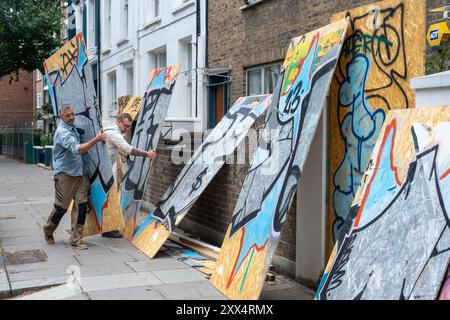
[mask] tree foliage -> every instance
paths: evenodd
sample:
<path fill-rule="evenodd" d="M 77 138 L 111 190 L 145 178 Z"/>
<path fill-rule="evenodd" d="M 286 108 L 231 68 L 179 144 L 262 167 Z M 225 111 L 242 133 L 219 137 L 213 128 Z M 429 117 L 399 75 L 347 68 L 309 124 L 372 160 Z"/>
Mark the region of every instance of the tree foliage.
<path fill-rule="evenodd" d="M 426 74 L 432 74 L 447 71 L 450 63 L 450 42 L 443 42 L 439 48 L 430 50 L 427 55 Z"/>
<path fill-rule="evenodd" d="M 31 72 L 36 69 L 43 71 L 43 61 L 50 56 L 60 45 L 60 31 L 62 20 L 61 2 L 58 0 L 0 0 L 0 76 L 11 74 L 15 74 L 17 79 L 21 69 Z"/>

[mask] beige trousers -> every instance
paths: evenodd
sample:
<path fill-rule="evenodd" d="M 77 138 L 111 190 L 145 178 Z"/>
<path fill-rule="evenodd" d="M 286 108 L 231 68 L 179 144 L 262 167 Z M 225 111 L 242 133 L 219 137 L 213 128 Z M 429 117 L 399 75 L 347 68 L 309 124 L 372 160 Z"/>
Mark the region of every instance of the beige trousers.
<path fill-rule="evenodd" d="M 72 199 L 74 203 L 72 211 L 71 224 L 72 227 L 70 243 L 74 245 L 81 243 L 84 225 L 88 208 L 88 194 L 90 187 L 89 179 L 86 176 L 74 177 L 68 175 L 64 173 L 60 173 L 54 177 L 55 187 L 55 198 L 54 207 L 44 227 L 44 232 L 46 236 L 51 236 L 58 226 L 62 218 L 67 211 Z"/>

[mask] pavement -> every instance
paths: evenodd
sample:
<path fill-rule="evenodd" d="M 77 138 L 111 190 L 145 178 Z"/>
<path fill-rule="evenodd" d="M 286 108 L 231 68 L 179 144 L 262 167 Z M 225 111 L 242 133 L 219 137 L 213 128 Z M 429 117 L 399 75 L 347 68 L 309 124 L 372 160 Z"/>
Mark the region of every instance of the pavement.
<path fill-rule="evenodd" d="M 67 213 L 54 235 L 57 244 L 49 245 L 44 241 L 42 228 L 52 208 L 54 194 L 53 171 L 34 165 L 25 164 L 0 156 L 0 245 L 0 299 L 78 300 L 227 300 L 225 296 L 210 284 L 207 276 L 195 269 L 163 253 L 160 253 L 152 260 L 124 239 L 113 239 L 103 238 L 99 235 L 83 239 L 90 249 L 82 251 L 72 249 L 69 242 L 70 218 Z M 266 282 L 261 299 L 272 300 L 282 299 L 313 300 L 314 292 L 286 277 L 277 274 L 276 281 Z"/>

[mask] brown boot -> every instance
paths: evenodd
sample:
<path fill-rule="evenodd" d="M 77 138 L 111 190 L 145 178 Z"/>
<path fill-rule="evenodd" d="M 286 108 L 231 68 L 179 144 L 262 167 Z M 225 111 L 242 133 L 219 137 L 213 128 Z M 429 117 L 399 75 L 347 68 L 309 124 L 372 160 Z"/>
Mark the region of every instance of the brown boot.
<path fill-rule="evenodd" d="M 47 222 L 44 226 L 43 229 L 44 233 L 44 237 L 47 243 L 52 245 L 56 243 L 55 242 L 53 235 L 53 232 L 56 230 L 57 226 L 51 222 Z"/>
<path fill-rule="evenodd" d="M 89 248 L 82 242 L 83 229 L 83 225 L 81 225 L 77 224 L 76 226 L 72 228 L 71 245 L 73 248 L 81 250 L 85 250 Z"/>

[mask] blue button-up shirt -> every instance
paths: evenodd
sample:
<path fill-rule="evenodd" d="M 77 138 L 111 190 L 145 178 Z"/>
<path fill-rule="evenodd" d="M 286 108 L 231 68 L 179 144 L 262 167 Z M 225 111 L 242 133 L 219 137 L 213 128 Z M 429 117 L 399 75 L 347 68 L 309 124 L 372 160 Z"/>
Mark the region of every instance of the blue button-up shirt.
<path fill-rule="evenodd" d="M 63 172 L 70 176 L 80 176 L 84 175 L 82 155 L 78 154 L 81 142 L 81 138 L 74 126 L 69 125 L 62 121 L 61 121 L 55 133 L 54 140 L 54 171 L 55 175 Z"/>

